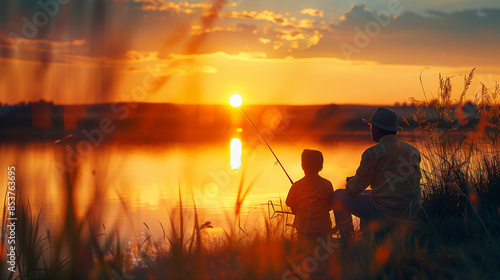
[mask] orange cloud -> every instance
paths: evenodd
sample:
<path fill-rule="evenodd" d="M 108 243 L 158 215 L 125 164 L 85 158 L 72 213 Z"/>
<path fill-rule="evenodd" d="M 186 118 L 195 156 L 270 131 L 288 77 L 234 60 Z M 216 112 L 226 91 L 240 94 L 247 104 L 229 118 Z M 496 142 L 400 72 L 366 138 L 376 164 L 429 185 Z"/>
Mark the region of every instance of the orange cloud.
<path fill-rule="evenodd" d="M 265 45 L 271 42 L 271 40 L 270 39 L 262 38 L 260 36 L 259 41 L 259 42 L 264 44 Z"/>
<path fill-rule="evenodd" d="M 8 49 L 13 52 L 6 52 L 0 58 L 3 61 L 31 63 L 45 62 L 50 61 L 58 64 L 73 61 L 68 57 L 84 50 L 82 46 L 86 45 L 86 41 L 80 39 L 69 41 L 57 41 L 46 39 L 8 38 L 4 36 L 0 36 L 0 49 Z"/>
<path fill-rule="evenodd" d="M 301 14 L 304 14 L 316 17 L 324 17 L 324 12 L 320 10 L 311 8 L 307 8 L 300 11 Z"/>
<path fill-rule="evenodd" d="M 49 45 L 53 47 L 58 47 L 77 46 L 81 46 L 85 44 L 87 42 L 84 40 L 62 41 L 54 41 L 46 39 L 36 39 L 16 38 L 9 38 L 10 41 L 19 46 L 20 45 Z"/>
<path fill-rule="evenodd" d="M 315 20 L 307 19 L 301 19 L 297 25 L 298 28 L 309 28 L 313 27 L 313 26 L 315 22 Z"/>
<path fill-rule="evenodd" d="M 237 55 L 240 57 L 246 60 L 257 58 L 265 58 L 268 56 L 264 53 L 260 52 L 241 52 Z"/>
<path fill-rule="evenodd" d="M 318 44 L 320 40 L 323 36 L 318 30 L 315 30 L 313 34 L 309 36 L 308 35 L 307 42 L 307 48 L 309 48 L 314 45 L 316 45 Z"/>
<path fill-rule="evenodd" d="M 193 26 L 192 29 L 193 31 L 189 34 L 194 35 L 200 35 L 206 33 L 211 33 L 221 31 L 231 31 L 231 28 L 217 27 L 202 29 L 203 28 L 199 25 L 195 25 L 197 26 Z"/>
<path fill-rule="evenodd" d="M 282 39 L 288 41 L 300 40 L 304 40 L 305 38 L 304 34 L 299 30 L 291 30 L 287 32 L 283 32 L 285 33 L 279 37 Z"/>
<path fill-rule="evenodd" d="M 159 57 L 158 51 L 144 51 L 130 50 L 126 52 L 124 58 L 116 59 L 105 57 L 96 57 L 84 55 L 79 55 L 68 52 L 62 52 L 55 49 L 44 49 L 44 51 L 53 54 L 49 63 L 50 66 L 63 65 L 69 65 L 84 69 L 102 68 L 111 69 L 121 73 L 138 73 L 151 71 L 151 69 L 155 69 L 159 76 L 169 76 L 173 75 L 186 76 L 192 75 L 198 73 L 212 74 L 217 73 L 217 68 L 212 66 L 192 62 L 201 55 L 178 55 L 172 54 L 164 59 Z M 36 64 L 44 63 L 44 61 L 39 59 L 39 54 L 42 50 L 32 49 L 24 49 L 17 55 L 7 58 L 0 57 L 0 61 L 4 61 L 9 63 Z M 262 57 L 262 54 L 250 54 L 240 55 L 245 58 Z"/>
<path fill-rule="evenodd" d="M 127 59 L 126 61 L 130 62 L 139 63 L 155 61 L 159 60 L 158 59 L 158 52 L 149 52 L 143 51 L 129 50 L 125 55 Z"/>
<path fill-rule="evenodd" d="M 317 45 L 323 36 L 319 30 L 310 31 L 304 32 L 300 29 L 292 29 L 288 30 L 281 30 L 277 32 L 282 33 L 277 37 L 284 41 L 280 44 L 275 44 L 273 49 L 276 50 L 283 46 L 288 47 L 288 49 L 303 49 L 301 50 L 307 49 L 314 45 Z"/>
<path fill-rule="evenodd" d="M 150 71 L 147 69 L 155 68 L 157 71 L 159 76 L 168 76 L 178 74 L 176 75 L 187 76 L 197 73 L 203 73 L 212 74 L 217 72 L 217 68 L 207 65 L 194 64 L 192 61 L 200 55 L 179 55 L 171 54 L 165 60 L 158 57 L 159 52 L 146 52 L 133 50 L 129 50 L 126 54 L 126 59 L 122 60 L 116 60 L 107 62 L 112 66 L 119 67 L 126 69 L 125 72 L 143 72 Z"/>
<path fill-rule="evenodd" d="M 213 74 L 217 72 L 217 68 L 209 66 L 187 65 L 183 65 L 181 66 L 168 68 L 163 74 L 165 76 L 169 76 L 175 74 L 177 74 L 183 76 L 189 76 L 194 74 L 199 73 Z"/>
<path fill-rule="evenodd" d="M 70 47 L 78 47 L 82 46 L 86 44 L 86 40 L 77 39 L 69 41 L 58 41 L 46 39 L 30 39 L 19 37 L 15 37 L 11 38 L 4 36 L 0 36 L 0 42 L 3 41 L 9 45 L 4 45 L 1 47 L 12 49 L 18 51 L 22 50 L 26 50 L 44 52 L 48 51 L 53 52 L 69 50 Z"/>
<path fill-rule="evenodd" d="M 244 11 L 233 11 L 224 13 L 220 16 L 231 18 L 236 18 L 254 20 L 263 20 L 268 21 L 280 26 L 292 26 L 294 25 L 291 20 L 281 14 L 278 14 L 272 11 L 266 10 L 261 12 L 251 11 L 252 12 Z"/>
<path fill-rule="evenodd" d="M 193 3 L 183 2 L 175 3 L 171 1 L 159 0 L 136 0 L 133 2 L 142 4 L 141 9 L 145 11 L 169 11 L 173 12 L 177 14 L 190 14 L 194 12 L 193 9 L 208 9 L 212 8 L 213 4 L 203 3 Z"/>
<path fill-rule="evenodd" d="M 220 51 L 218 52 L 203 54 L 187 54 L 189 55 L 181 54 L 171 54 L 168 59 L 177 60 L 194 60 L 199 59 L 203 60 L 216 59 L 225 59 L 241 61 L 248 61 L 254 59 L 262 58 L 266 58 L 268 56 L 262 52 L 240 52 L 237 54 L 229 54 L 225 52 Z"/>

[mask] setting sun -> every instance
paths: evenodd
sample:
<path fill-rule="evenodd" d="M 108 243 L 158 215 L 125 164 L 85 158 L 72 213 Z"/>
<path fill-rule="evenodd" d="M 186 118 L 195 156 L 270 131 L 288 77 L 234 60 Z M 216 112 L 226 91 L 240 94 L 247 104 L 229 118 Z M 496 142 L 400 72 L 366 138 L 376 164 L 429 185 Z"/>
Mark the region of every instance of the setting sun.
<path fill-rule="evenodd" d="M 240 107 L 242 104 L 242 98 L 241 96 L 237 94 L 233 94 L 229 99 L 229 102 L 231 106 L 236 107 Z"/>

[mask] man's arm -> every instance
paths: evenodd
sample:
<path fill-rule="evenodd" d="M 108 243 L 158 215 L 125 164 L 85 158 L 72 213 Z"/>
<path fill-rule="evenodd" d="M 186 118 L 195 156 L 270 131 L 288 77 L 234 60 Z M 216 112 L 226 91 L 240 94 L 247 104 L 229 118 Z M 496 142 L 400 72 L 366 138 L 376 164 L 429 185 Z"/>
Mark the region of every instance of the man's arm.
<path fill-rule="evenodd" d="M 375 170 L 376 160 L 371 151 L 367 150 L 363 153 L 360 165 L 356 171 L 356 175 L 349 180 L 346 184 L 346 190 L 352 195 L 356 195 L 360 193 L 365 190 L 369 186 L 370 186 L 372 182 L 375 175 Z"/>
<path fill-rule="evenodd" d="M 296 214 L 297 195 L 297 192 L 295 184 L 293 185 L 292 185 L 290 189 L 285 202 L 287 206 L 289 206 L 291 209 L 293 214 Z"/>

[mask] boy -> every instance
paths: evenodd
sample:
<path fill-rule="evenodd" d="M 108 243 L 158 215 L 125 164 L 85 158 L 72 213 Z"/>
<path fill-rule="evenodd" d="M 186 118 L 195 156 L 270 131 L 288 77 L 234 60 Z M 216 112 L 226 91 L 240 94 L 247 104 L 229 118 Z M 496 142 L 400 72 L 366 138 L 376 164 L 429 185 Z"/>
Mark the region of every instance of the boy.
<path fill-rule="evenodd" d="M 333 203 L 332 197 L 333 193 L 333 187 L 330 181 L 322 177 L 318 174 L 323 168 L 323 156 L 321 151 L 305 149 L 301 155 L 302 166 L 305 176 L 300 180 L 293 184 L 287 196 L 286 203 L 291 209 L 295 216 L 294 225 L 298 233 L 299 244 L 302 246 L 310 246 L 310 248 L 316 248 L 318 237 L 326 241 L 329 234 L 331 234 L 332 224 L 329 212 L 332 209 Z"/>

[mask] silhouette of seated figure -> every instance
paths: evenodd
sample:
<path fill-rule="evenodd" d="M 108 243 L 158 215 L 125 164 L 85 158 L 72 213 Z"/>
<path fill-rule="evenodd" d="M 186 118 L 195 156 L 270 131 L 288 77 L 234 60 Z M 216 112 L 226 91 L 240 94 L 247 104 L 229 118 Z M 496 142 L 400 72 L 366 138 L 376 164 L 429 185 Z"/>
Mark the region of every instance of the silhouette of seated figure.
<path fill-rule="evenodd" d="M 386 108 L 378 108 L 369 120 L 362 119 L 370 124 L 371 138 L 377 144 L 369 148 L 363 153 L 360 165 L 356 172 L 355 176 L 347 178 L 346 188 L 335 190 L 333 197 L 336 226 L 343 238 L 352 236 L 354 229 L 351 214 L 360 218 L 360 227 L 362 231 L 376 232 L 382 229 L 386 230 L 401 221 L 413 219 L 420 208 L 421 191 L 420 184 L 421 173 L 419 165 L 421 160 L 419 150 L 411 145 L 398 139 L 397 132 L 403 129 L 398 126 L 398 116 L 393 110 Z M 366 190 L 370 185 L 371 191 Z"/>
<path fill-rule="evenodd" d="M 320 176 L 319 173 L 323 168 L 323 156 L 321 151 L 305 149 L 302 154 L 301 158 L 302 166 L 305 176 L 291 186 L 285 203 L 291 208 L 294 215 L 295 215 L 294 226 L 297 231 L 299 246 L 311 249 L 317 247 L 318 238 L 326 239 L 331 232 L 332 224 L 329 212 L 332 208 L 333 204 L 332 199 L 333 191 L 333 187 L 330 181 Z"/>

